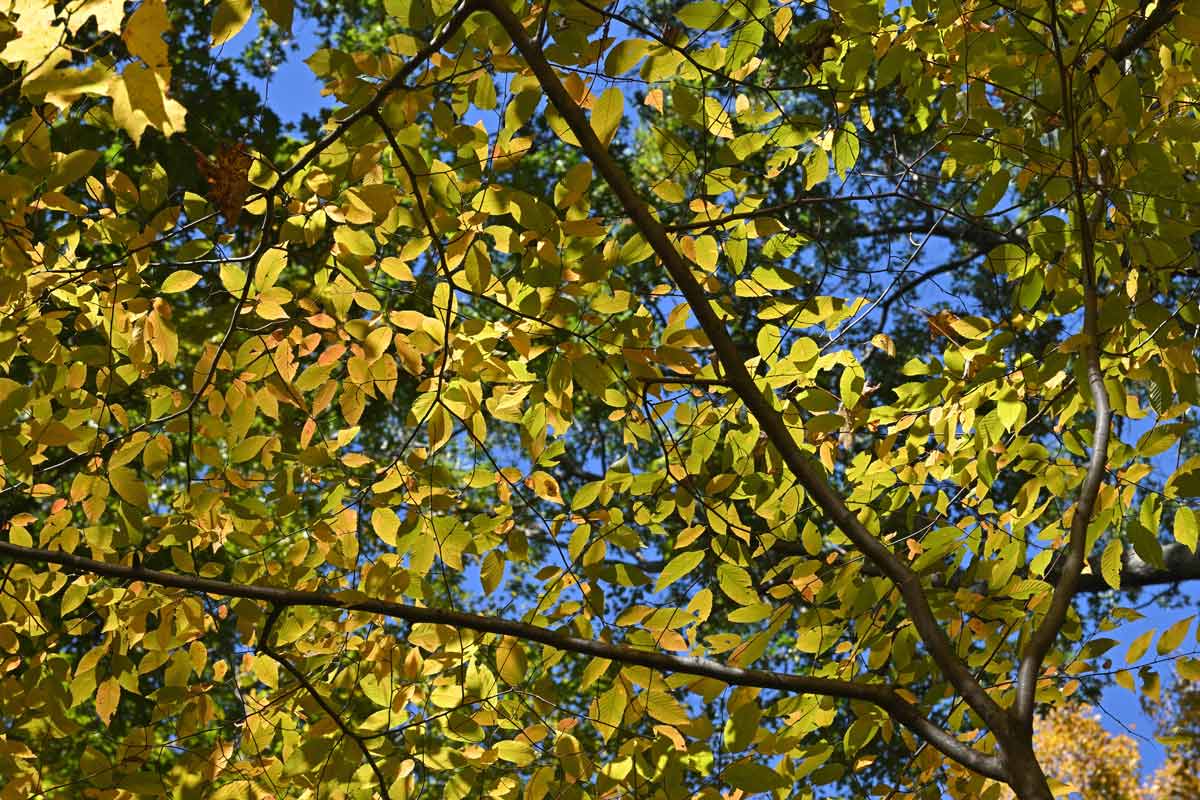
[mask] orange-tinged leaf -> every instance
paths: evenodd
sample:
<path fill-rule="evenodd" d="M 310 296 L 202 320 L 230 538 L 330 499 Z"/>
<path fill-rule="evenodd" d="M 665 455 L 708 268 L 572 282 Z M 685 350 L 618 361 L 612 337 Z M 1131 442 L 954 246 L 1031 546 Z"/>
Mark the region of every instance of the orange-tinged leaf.
<path fill-rule="evenodd" d="M 115 677 L 111 677 L 100 683 L 96 690 L 94 704 L 97 713 L 103 723 L 108 726 L 118 706 L 121 693 L 121 686 Z"/>

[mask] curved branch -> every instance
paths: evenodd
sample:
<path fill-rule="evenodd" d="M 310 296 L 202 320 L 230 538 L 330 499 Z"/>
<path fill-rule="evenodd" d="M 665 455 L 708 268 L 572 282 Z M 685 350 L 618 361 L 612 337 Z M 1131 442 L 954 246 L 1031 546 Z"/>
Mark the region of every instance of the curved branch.
<path fill-rule="evenodd" d="M 320 607 L 372 614 L 414 623 L 439 624 L 478 632 L 505 635 L 570 652 L 663 671 L 714 679 L 732 685 L 772 689 L 788 693 L 813 694 L 873 703 L 962 765 L 997 780 L 1005 779 L 996 758 L 976 750 L 937 727 L 920 713 L 919 709 L 887 685 L 735 667 L 704 657 L 676 656 L 614 643 L 572 636 L 567 633 L 509 619 L 405 604 L 379 599 L 345 599 L 332 594 L 218 580 L 108 563 L 59 551 L 25 547 L 0 540 L 0 554 L 24 564 L 53 563 L 75 571 L 127 581 L 135 581 L 192 592 L 271 603 L 277 610 L 293 606 Z M 260 638 L 259 648 L 275 659 L 267 643 L 268 627 Z M 313 692 L 318 702 L 330 714 L 330 708 Z M 344 732 L 356 738 L 334 715 Z M 303 685 L 304 681 L 292 668 L 288 669 Z"/>
<path fill-rule="evenodd" d="M 1085 157 L 1080 151 L 1075 108 L 1071 99 L 1072 82 L 1055 33 L 1058 26 L 1057 4 L 1050 4 L 1055 57 L 1062 86 L 1068 99 L 1063 105 L 1067 128 L 1072 135 L 1071 158 L 1074 210 L 1079 225 L 1084 288 L 1084 360 L 1095 417 L 1092 436 L 1092 449 L 1071 522 L 1065 559 L 1046 614 L 1029 639 L 1021 655 L 1013 714 L 1016 725 L 1028 735 L 1031 731 L 1037 682 L 1045 658 L 1064 624 L 1086 562 L 1087 531 L 1107 469 L 1108 451 L 1112 415 L 1099 356 L 1099 301 L 1092 222 L 1083 192 L 1085 170 L 1081 162 Z M 1104 201 L 1096 201 L 1097 223 L 1104 208 Z"/>
<path fill-rule="evenodd" d="M 916 628 L 942 673 L 968 704 L 992 730 L 1007 733 L 1010 718 L 989 695 L 960 658 L 932 610 L 918 577 L 889 547 L 866 528 L 824 476 L 819 466 L 802 452 L 779 411 L 761 391 L 746 368 L 743 357 L 688 266 L 670 240 L 665 229 L 635 191 L 629 179 L 597 137 L 582 109 L 574 102 L 541 51 L 526 34 L 519 20 L 501 0 L 478 0 L 498 20 L 524 58 L 551 103 L 567 123 L 591 161 L 678 286 L 713 347 L 730 387 L 734 389 L 805 490 L 848 538 L 896 584 L 911 613 Z"/>

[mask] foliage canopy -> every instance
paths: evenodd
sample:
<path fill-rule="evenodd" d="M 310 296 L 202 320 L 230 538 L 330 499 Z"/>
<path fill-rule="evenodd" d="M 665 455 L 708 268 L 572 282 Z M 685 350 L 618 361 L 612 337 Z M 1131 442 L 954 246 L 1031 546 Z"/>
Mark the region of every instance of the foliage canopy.
<path fill-rule="evenodd" d="M 1163 677 L 1200 678 L 1189 616 L 1138 639 L 1115 670 L 1110 632 L 1139 618 L 1128 593 L 1197 578 L 1199 267 L 1196 261 L 1200 125 L 1196 113 L 1200 3 L 1093 0 L 611 3 L 588 0 L 416 0 L 171 4 L 158 0 L 14 0 L 0 11 L 0 525 L 0 751 L 1 797 L 622 797 L 819 796 L 829 785 L 887 796 L 1052 797 L 1034 741 L 1034 718 L 1112 680 L 1154 696 Z M 316 22 L 318 48 L 306 59 L 336 106 L 289 128 L 263 106 L 248 77 L 270 75 L 298 18 Z M 242 57 L 220 49 L 249 23 L 260 31 Z"/>

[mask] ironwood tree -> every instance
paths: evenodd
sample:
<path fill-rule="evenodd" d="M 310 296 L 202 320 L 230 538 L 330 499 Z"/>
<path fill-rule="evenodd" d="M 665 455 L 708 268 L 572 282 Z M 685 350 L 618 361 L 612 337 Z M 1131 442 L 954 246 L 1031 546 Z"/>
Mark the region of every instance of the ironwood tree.
<path fill-rule="evenodd" d="M 1110 681 L 1155 697 L 1163 681 L 1200 679 L 1186 610 L 1113 661 L 1120 628 L 1140 618 L 1132 593 L 1155 586 L 1152 602 L 1182 610 L 1181 582 L 1199 578 L 1198 326 L 1196 66 L 1200 4 L 1078 0 L 599 3 L 592 0 L 417 0 L 171 4 L 158 0 L 15 0 L 0 12 L 0 676 L 0 797 L 672 797 L 868 795 L 1051 798 L 1055 787 L 1033 724 Z M 291 48 L 296 19 L 317 23 L 309 64 L 332 106 L 289 128 L 253 88 Z M 222 50 L 249 23 L 259 34 L 240 55 Z"/>

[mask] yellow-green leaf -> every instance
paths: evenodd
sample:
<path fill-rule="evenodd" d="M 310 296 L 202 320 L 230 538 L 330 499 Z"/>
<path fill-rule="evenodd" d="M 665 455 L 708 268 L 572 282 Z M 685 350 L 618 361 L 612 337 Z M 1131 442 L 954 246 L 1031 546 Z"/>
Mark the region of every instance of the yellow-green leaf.
<path fill-rule="evenodd" d="M 1195 552 L 1197 548 L 1197 535 L 1198 529 L 1196 512 L 1192 508 L 1182 505 L 1176 512 L 1174 524 L 1174 537 L 1178 543 Z"/>
<path fill-rule="evenodd" d="M 1181 645 L 1195 617 L 1194 615 L 1176 622 L 1163 633 L 1158 642 L 1156 648 L 1159 655 L 1166 655 L 1172 652 Z"/>
<path fill-rule="evenodd" d="M 781 788 L 789 784 L 788 780 L 769 767 L 748 758 L 734 763 L 724 770 L 721 774 L 721 778 L 732 787 L 751 793 L 767 792 L 772 790 Z"/>
<path fill-rule="evenodd" d="M 252 0 L 221 0 L 213 17 L 211 35 L 211 43 L 213 47 L 220 46 L 238 34 L 250 18 L 252 9 Z"/>
<path fill-rule="evenodd" d="M 594 131 L 603 145 L 607 147 L 611 142 L 620 125 L 624 111 L 624 100 L 622 92 L 615 86 L 604 91 L 593 105 L 591 116 L 591 124 Z"/>
<path fill-rule="evenodd" d="M 654 592 L 659 592 L 690 573 L 704 560 L 704 553 L 700 551 L 689 551 L 674 557 L 665 565 L 654 587 Z"/>
<path fill-rule="evenodd" d="M 732 600 L 742 605 L 753 605 L 760 602 L 759 597 L 753 586 L 753 580 L 746 570 L 731 564 L 723 563 L 717 569 L 718 586 Z"/>
<path fill-rule="evenodd" d="M 199 274 L 189 270 L 177 270 L 169 275 L 162 283 L 159 291 L 164 294 L 176 293 L 185 291 L 195 286 L 201 277 Z"/>
<path fill-rule="evenodd" d="M 374 531 L 379 538 L 390 546 L 395 547 L 397 543 L 397 535 L 400 525 L 400 520 L 394 511 L 389 508 L 376 508 L 371 515 L 371 524 Z"/>
<path fill-rule="evenodd" d="M 1101 575 L 1105 582 L 1114 590 L 1120 588 L 1120 573 L 1122 562 L 1123 544 L 1117 539 L 1113 539 L 1106 546 L 1101 558 Z"/>
<path fill-rule="evenodd" d="M 121 498 L 132 505 L 145 509 L 149 509 L 148 495 L 146 487 L 133 470 L 126 467 L 116 467 L 109 469 L 108 475 L 111 484 Z"/>

